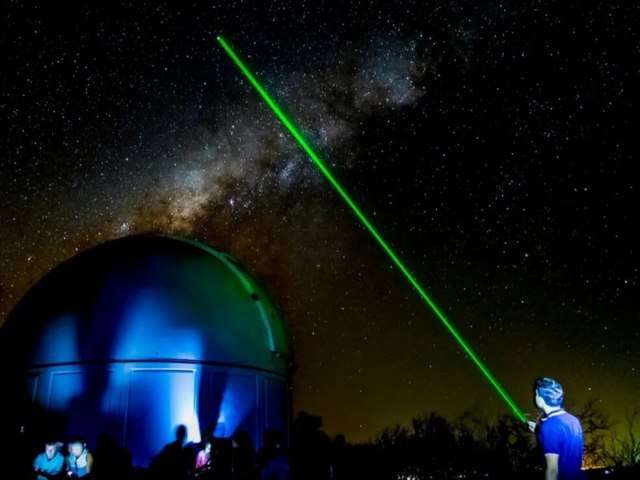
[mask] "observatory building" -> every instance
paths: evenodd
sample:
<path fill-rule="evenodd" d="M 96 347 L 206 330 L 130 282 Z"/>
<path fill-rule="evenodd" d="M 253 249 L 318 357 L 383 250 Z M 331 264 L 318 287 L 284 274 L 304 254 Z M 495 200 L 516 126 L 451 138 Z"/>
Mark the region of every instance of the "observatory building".
<path fill-rule="evenodd" d="M 290 338 L 282 318 L 264 290 L 232 257 L 193 240 L 161 235 L 141 235 L 113 240 L 81 253 L 58 266 L 36 283 L 13 309 L 0 329 L 0 348 L 4 381 L 12 388 L 2 395 L 8 406 L 2 409 L 3 421 L 11 431 L 66 438 L 82 434 L 90 447 L 105 433 L 130 450 L 134 466 L 145 467 L 175 436 L 176 427 L 185 425 L 189 441 L 198 442 L 206 434 L 229 438 L 238 429 L 247 430 L 258 449 L 265 429 L 278 429 L 286 435 L 291 415 L 290 384 L 292 357 Z"/>

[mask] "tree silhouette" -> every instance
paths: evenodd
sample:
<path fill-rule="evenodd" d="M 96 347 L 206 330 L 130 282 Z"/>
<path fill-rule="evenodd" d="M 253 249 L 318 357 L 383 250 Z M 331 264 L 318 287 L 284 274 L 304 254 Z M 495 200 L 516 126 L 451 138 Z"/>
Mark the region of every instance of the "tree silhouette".
<path fill-rule="evenodd" d="M 577 412 L 577 417 L 579 418 L 582 425 L 585 446 L 584 451 L 584 466 L 590 468 L 601 468 L 607 465 L 608 459 L 606 444 L 606 439 L 611 427 L 611 422 L 598 405 L 597 400 L 591 399 Z"/>
<path fill-rule="evenodd" d="M 640 430 L 640 408 L 636 407 L 631 411 L 626 414 L 625 423 L 625 435 L 616 434 L 613 438 L 608 458 L 609 462 L 617 467 L 628 468 L 637 468 L 640 464 Z"/>

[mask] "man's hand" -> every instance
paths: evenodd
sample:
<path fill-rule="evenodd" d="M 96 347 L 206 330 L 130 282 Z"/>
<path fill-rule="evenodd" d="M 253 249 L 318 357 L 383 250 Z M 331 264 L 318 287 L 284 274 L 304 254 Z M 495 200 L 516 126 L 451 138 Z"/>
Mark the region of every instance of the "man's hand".
<path fill-rule="evenodd" d="M 537 423 L 532 421 L 528 421 L 527 423 L 530 431 L 534 433 L 537 426 Z"/>

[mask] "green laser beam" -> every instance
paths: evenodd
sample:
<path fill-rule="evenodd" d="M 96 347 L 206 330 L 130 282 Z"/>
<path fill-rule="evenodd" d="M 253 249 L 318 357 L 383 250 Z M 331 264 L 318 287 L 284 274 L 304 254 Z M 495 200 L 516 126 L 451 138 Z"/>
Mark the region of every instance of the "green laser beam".
<path fill-rule="evenodd" d="M 455 339 L 511 409 L 519 420 L 526 423 L 527 418 L 482 361 L 447 318 L 440 310 L 392 249 L 356 204 L 293 124 L 282 111 L 253 74 L 246 66 L 223 37 L 217 36 L 218 41 L 229 56 L 288 130 L 311 159 L 337 191 L 362 223 L 421 296 Z"/>

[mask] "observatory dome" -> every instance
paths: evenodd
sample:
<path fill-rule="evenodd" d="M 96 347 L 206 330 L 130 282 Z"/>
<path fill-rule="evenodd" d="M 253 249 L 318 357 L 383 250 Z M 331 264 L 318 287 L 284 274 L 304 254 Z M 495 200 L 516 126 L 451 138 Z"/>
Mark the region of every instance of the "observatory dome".
<path fill-rule="evenodd" d="M 292 351 L 288 331 L 275 305 L 255 279 L 229 255 L 193 240 L 163 235 L 138 235 L 113 240 L 81 253 L 58 266 L 36 283 L 11 311 L 0 331 L 0 347 L 7 376 L 16 379 L 16 403 L 27 401 L 34 406 L 21 422 L 30 424 L 31 431 L 47 429 L 61 435 L 83 434 L 89 441 L 106 432 L 132 451 L 136 465 L 148 464 L 162 446 L 171 441 L 176 425 L 186 425 L 191 441 L 199 441 L 203 435 L 229 436 L 239 428 L 249 431 L 257 447 L 264 429 L 287 429 Z M 23 386 L 27 397 L 18 396 Z"/>

